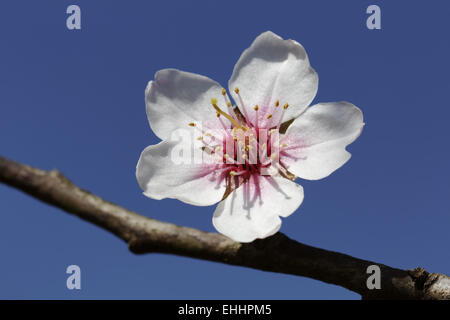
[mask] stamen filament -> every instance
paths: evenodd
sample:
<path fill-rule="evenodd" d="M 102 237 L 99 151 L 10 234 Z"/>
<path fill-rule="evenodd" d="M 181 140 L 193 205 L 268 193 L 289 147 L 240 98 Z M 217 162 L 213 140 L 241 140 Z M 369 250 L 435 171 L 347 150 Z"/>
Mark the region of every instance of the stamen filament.
<path fill-rule="evenodd" d="M 239 121 L 236 116 L 231 103 L 229 99 L 227 93 L 226 95 L 226 91 L 223 87 L 222 92 L 222 93 L 225 103 L 226 104 L 229 111 L 231 117 L 237 122 L 239 122 Z"/>
<path fill-rule="evenodd" d="M 217 105 L 217 99 L 213 98 L 212 97 L 211 102 L 214 108 L 218 113 L 222 115 L 230 121 L 235 127 L 240 128 L 241 128 L 240 124 L 232 117 L 225 112 L 220 109 Z"/>
<path fill-rule="evenodd" d="M 246 173 L 248 171 L 244 170 L 240 171 L 236 171 L 232 170 L 231 172 L 230 170 L 230 175 L 233 176 L 238 176 Z"/>
<path fill-rule="evenodd" d="M 254 109 L 255 111 L 255 128 L 258 129 L 258 125 L 259 117 L 258 113 L 259 107 L 258 105 L 255 105 Z"/>
<path fill-rule="evenodd" d="M 287 102 L 283 107 L 282 113 L 280 117 L 279 121 L 277 125 L 277 129 L 279 129 L 281 124 L 282 124 L 284 116 L 286 111 L 289 106 L 289 105 Z"/>
<path fill-rule="evenodd" d="M 243 111 L 246 123 L 250 128 L 251 126 L 247 112 L 245 106 L 243 102 L 243 100 L 239 92 L 239 90 L 238 88 L 234 88 L 236 89 L 234 90 L 237 95 Z"/>

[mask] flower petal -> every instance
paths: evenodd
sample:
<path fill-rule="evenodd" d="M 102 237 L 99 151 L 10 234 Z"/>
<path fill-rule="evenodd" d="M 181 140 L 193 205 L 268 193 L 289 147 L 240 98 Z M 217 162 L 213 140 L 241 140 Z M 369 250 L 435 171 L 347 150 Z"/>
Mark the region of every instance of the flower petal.
<path fill-rule="evenodd" d="M 217 98 L 221 97 L 222 87 L 216 82 L 207 77 L 174 69 L 165 69 L 157 72 L 154 80 L 148 83 L 145 93 L 147 116 L 151 127 L 155 134 L 163 140 L 167 138 L 174 129 L 179 128 L 186 128 L 190 122 L 203 122 L 204 127 L 211 123 L 213 127 L 219 127 L 220 123 L 217 119 L 215 111 L 211 105 L 211 98 Z"/>
<path fill-rule="evenodd" d="M 211 157 L 207 153 L 203 153 L 203 159 L 193 159 L 192 148 L 192 142 L 185 138 L 188 134 L 177 131 L 176 130 L 170 139 L 163 141 L 156 145 L 149 146 L 143 151 L 137 164 L 136 173 L 137 180 L 145 195 L 151 198 L 159 200 L 165 198 L 175 198 L 192 205 L 205 206 L 211 205 L 220 201 L 225 193 L 226 188 L 224 179 L 215 171 L 216 165 L 211 159 L 207 159 L 204 157 Z"/>
<path fill-rule="evenodd" d="M 310 66 L 307 55 L 303 47 L 297 42 L 293 40 L 284 40 L 274 33 L 267 31 L 258 36 L 249 48 L 244 51 L 234 68 L 232 76 L 229 82 L 229 88 L 242 113 L 246 112 L 251 122 L 255 124 L 256 113 L 253 108 L 255 104 L 259 106 L 258 116 L 259 120 L 259 126 L 267 127 L 278 122 L 282 113 L 282 106 L 286 103 L 290 104 L 283 118 L 283 122 L 294 118 L 303 112 L 315 97 L 318 87 L 318 77 L 316 73 Z M 247 110 L 243 110 L 238 97 L 233 90 L 237 87 Z M 282 104 L 275 110 L 274 105 L 277 100 Z M 273 113 L 272 119 L 267 120 L 267 115 Z"/>
<path fill-rule="evenodd" d="M 360 134 L 364 125 L 363 120 L 363 116 L 361 110 L 352 104 L 345 102 L 334 102 L 332 103 L 322 103 L 311 107 L 292 123 L 287 130 L 283 142 L 287 145 L 285 157 L 281 153 L 281 157 L 291 172 L 304 179 L 315 180 L 323 178 L 329 175 L 350 159 L 351 154 L 345 150 L 345 147 L 354 141 Z"/>
<path fill-rule="evenodd" d="M 300 205 L 303 200 L 303 188 L 290 180 L 277 176 L 255 176 L 250 181 L 241 186 L 230 194 L 227 198 L 220 202 L 214 213 L 213 220 L 213 224 L 218 231 L 236 241 L 243 242 L 250 242 L 258 238 L 265 238 L 274 234 L 278 231 L 281 225 L 281 220 L 279 216 L 286 217 L 293 213 Z"/>

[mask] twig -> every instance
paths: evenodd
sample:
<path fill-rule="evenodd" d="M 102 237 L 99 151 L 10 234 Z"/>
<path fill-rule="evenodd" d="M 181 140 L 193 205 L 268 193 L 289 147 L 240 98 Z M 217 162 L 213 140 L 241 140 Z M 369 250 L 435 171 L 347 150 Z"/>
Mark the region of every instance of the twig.
<path fill-rule="evenodd" d="M 267 271 L 303 276 L 344 287 L 361 295 L 363 299 L 450 299 L 450 278 L 442 274 L 430 273 L 421 268 L 410 270 L 401 270 L 377 263 L 356 258 L 343 254 L 305 245 L 292 240 L 280 233 L 263 240 L 257 240 L 248 244 L 241 244 L 219 234 L 207 232 L 150 219 L 107 201 L 76 186 L 56 170 L 44 171 L 34 168 L 0 157 L 0 181 L 47 203 L 62 209 L 111 232 L 126 242 L 132 252 L 141 254 L 154 252 L 167 253 L 236 265 Z M 366 284 L 368 276 L 367 267 L 371 265 L 378 265 L 381 270 L 381 289 L 369 290 Z"/>

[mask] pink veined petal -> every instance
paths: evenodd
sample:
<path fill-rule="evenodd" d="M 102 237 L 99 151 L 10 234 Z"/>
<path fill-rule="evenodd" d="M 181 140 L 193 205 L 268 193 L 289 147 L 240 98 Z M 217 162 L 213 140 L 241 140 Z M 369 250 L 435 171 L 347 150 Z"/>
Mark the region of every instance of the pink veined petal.
<path fill-rule="evenodd" d="M 192 150 L 192 142 L 181 131 L 178 135 L 177 131 L 169 138 L 156 145 L 152 145 L 148 147 L 143 151 L 137 164 L 136 173 L 137 180 L 145 195 L 151 198 L 159 200 L 165 198 L 171 198 L 178 199 L 189 204 L 201 206 L 206 206 L 214 204 L 221 200 L 226 190 L 225 182 L 220 172 L 215 170 L 217 165 L 214 161 L 205 158 L 203 162 L 199 161 L 194 161 L 194 155 L 190 153 Z M 180 157 L 181 152 L 186 152 L 185 158 Z M 203 157 L 209 157 L 207 153 L 203 153 Z M 184 162 L 179 159 L 190 160 Z"/>
<path fill-rule="evenodd" d="M 323 103 L 315 105 L 309 108 L 289 126 L 283 141 L 287 145 L 280 155 L 290 172 L 304 179 L 315 180 L 323 178 L 329 175 L 344 164 L 350 159 L 351 155 L 345 148 L 359 136 L 364 126 L 363 117 L 361 110 L 355 106 L 347 102 L 333 102 L 331 103 Z"/>
<path fill-rule="evenodd" d="M 282 122 L 296 117 L 303 112 L 315 97 L 318 87 L 318 77 L 316 73 L 310 66 L 307 55 L 303 47 L 297 42 L 293 40 L 284 40 L 274 33 L 267 31 L 258 36 L 249 48 L 244 51 L 235 66 L 229 82 L 229 89 L 243 114 L 247 114 L 252 124 L 256 123 L 256 113 L 254 109 L 255 104 L 259 106 L 258 115 L 258 122 L 260 127 L 270 127 L 279 122 L 283 111 L 282 105 L 289 103 L 289 107 L 285 112 Z M 275 103 L 278 99 L 281 107 L 275 108 Z M 235 87 L 239 88 L 239 97 L 234 91 Z M 272 118 L 268 120 L 268 114 L 272 114 Z M 240 103 L 241 97 L 244 105 Z"/>
<path fill-rule="evenodd" d="M 221 124 L 217 119 L 216 113 L 211 104 L 211 98 L 219 98 L 222 94 L 222 86 L 216 82 L 204 76 L 174 69 L 165 69 L 157 72 L 154 80 L 149 82 L 145 91 L 146 109 L 148 120 L 153 131 L 157 136 L 163 140 L 167 138 L 174 129 L 181 128 L 186 128 L 189 123 L 202 123 L 204 127 L 215 128 L 221 128 Z"/>
<path fill-rule="evenodd" d="M 258 176 L 256 179 L 252 178 L 249 182 L 241 186 L 230 194 L 227 198 L 220 202 L 214 213 L 213 220 L 213 224 L 218 231 L 236 241 L 243 242 L 250 242 L 259 238 L 265 238 L 274 234 L 278 231 L 281 225 L 281 221 L 280 217 L 286 217 L 293 213 L 300 205 L 303 200 L 303 188 L 299 185 L 291 181 L 280 176 Z"/>

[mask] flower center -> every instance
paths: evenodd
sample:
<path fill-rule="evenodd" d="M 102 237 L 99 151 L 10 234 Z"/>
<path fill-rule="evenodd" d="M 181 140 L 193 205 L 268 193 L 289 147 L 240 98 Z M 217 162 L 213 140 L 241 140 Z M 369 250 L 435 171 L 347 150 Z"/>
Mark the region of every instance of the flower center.
<path fill-rule="evenodd" d="M 238 186 L 248 181 L 253 177 L 257 181 L 260 176 L 265 175 L 270 176 L 278 173 L 289 179 L 296 178 L 287 170 L 283 160 L 283 150 L 289 146 L 282 141 L 284 137 L 280 137 L 280 128 L 285 112 L 289 106 L 287 102 L 281 108 L 278 100 L 271 106 L 264 108 L 265 112 L 256 104 L 253 109 L 254 114 L 250 117 L 237 87 L 234 91 L 238 97 L 238 102 L 241 108 L 233 107 L 227 95 L 226 90 L 222 88 L 222 94 L 228 113 L 219 107 L 217 98 L 212 98 L 211 103 L 216 113 L 222 129 L 220 134 L 213 134 L 203 131 L 197 139 L 203 142 L 203 151 L 213 156 L 217 164 L 215 171 L 220 177 L 220 181 L 226 180 L 228 185 Z M 188 125 L 195 127 L 195 122 Z M 228 121 L 221 120 L 223 116 Z"/>

